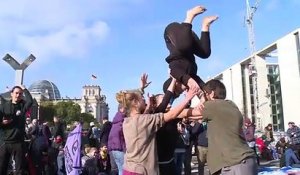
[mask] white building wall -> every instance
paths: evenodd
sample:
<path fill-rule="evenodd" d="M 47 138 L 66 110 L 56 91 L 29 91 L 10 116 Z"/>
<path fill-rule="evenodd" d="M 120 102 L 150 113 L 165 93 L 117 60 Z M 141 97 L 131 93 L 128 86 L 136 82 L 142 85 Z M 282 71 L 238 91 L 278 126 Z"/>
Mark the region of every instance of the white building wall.
<path fill-rule="evenodd" d="M 263 128 L 267 126 L 270 123 L 272 123 L 271 113 L 270 106 L 270 100 L 268 96 L 267 97 L 267 92 L 269 88 L 269 84 L 267 74 L 269 73 L 268 72 L 265 59 L 256 55 L 255 58 L 257 73 L 257 85 L 258 101 L 257 103 L 258 109 L 256 112 L 257 116 L 256 114 L 257 123 L 260 123 L 260 126 L 257 126 L 258 129 L 263 130 Z"/>
<path fill-rule="evenodd" d="M 297 53 L 296 42 L 294 33 L 286 36 L 277 41 L 278 60 L 280 71 L 281 86 L 282 98 L 283 108 L 284 124 L 286 130 L 289 121 L 294 121 L 298 125 L 300 122 L 299 117 L 300 109 L 299 104 L 300 106 L 300 84 L 298 55 Z"/>
<path fill-rule="evenodd" d="M 222 82 L 223 82 L 226 88 L 226 91 L 227 95 L 226 99 L 231 100 L 236 104 L 242 113 L 244 112 L 243 95 L 242 81 L 241 66 L 240 64 L 235 64 L 230 68 L 224 71 L 223 74 L 223 78 Z"/>
<path fill-rule="evenodd" d="M 245 91 L 244 98 L 245 102 L 244 102 L 245 104 L 244 109 L 245 107 L 244 111 L 244 114 L 247 116 L 244 116 L 252 120 L 251 102 L 250 86 L 249 74 L 249 72 L 250 74 L 248 66 L 244 66 L 243 70 L 244 76 L 245 76 L 243 81 L 244 81 Z"/>

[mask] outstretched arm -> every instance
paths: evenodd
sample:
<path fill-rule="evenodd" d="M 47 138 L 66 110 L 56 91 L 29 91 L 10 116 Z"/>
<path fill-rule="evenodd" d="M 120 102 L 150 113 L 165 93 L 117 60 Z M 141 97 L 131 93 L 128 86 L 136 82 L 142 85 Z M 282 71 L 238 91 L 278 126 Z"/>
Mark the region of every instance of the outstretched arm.
<path fill-rule="evenodd" d="M 208 16 L 203 19 L 202 28 L 202 30 L 200 40 L 199 39 L 195 33 L 193 33 L 194 42 L 193 47 L 194 45 L 194 53 L 199 57 L 203 58 L 207 58 L 210 56 L 211 52 L 211 46 L 209 29 L 210 25 L 216 20 L 218 19 L 218 16 Z"/>
<path fill-rule="evenodd" d="M 185 20 L 183 21 L 186 23 L 190 23 L 190 24 L 192 23 L 194 18 L 198 15 L 201 14 L 206 11 L 206 8 L 202 6 L 197 6 L 193 7 L 194 8 L 188 10 L 186 16 Z"/>
<path fill-rule="evenodd" d="M 164 113 L 164 121 L 167 122 L 173 119 L 177 118 L 177 117 L 184 109 L 193 97 L 199 93 L 199 92 L 200 91 L 195 88 L 190 88 L 185 98 L 180 104 L 169 111 L 170 112 Z"/>
<path fill-rule="evenodd" d="M 24 113 L 25 112 L 31 107 L 33 103 L 33 99 L 29 91 L 23 86 L 22 87 L 25 97 L 25 103 L 23 111 L 24 109 Z"/>
<path fill-rule="evenodd" d="M 167 107 L 170 102 L 171 98 L 175 98 L 172 96 L 174 96 L 174 92 L 176 81 L 176 79 L 172 78 L 172 80 L 168 88 L 166 93 L 165 93 L 162 101 L 157 107 L 155 110 L 155 113 L 164 112 L 165 112 L 165 111 Z"/>
<path fill-rule="evenodd" d="M 202 114 L 201 110 L 200 110 L 197 108 L 189 108 L 185 109 L 179 114 L 177 118 L 184 118 L 186 117 L 194 119 L 202 119 Z"/>

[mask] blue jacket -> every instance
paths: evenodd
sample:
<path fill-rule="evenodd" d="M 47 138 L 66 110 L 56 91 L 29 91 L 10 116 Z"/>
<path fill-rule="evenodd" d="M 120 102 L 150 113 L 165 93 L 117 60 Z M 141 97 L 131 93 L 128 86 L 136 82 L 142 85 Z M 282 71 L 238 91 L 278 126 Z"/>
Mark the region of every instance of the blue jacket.
<path fill-rule="evenodd" d="M 124 138 L 122 125 L 125 117 L 126 117 L 126 115 L 120 112 L 117 112 L 112 122 L 112 127 L 109 134 L 108 143 L 108 150 L 111 151 L 116 151 L 114 150 L 125 152 L 126 147 L 125 146 L 125 140 Z"/>

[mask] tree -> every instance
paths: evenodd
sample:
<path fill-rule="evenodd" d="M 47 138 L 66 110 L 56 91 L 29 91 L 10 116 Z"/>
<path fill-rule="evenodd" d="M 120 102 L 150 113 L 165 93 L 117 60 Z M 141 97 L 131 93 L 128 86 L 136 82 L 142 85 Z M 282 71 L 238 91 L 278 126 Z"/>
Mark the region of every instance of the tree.
<path fill-rule="evenodd" d="M 88 123 L 92 122 L 96 122 L 96 120 L 92 114 L 88 113 L 81 113 L 80 116 L 82 122 L 87 122 Z"/>
<path fill-rule="evenodd" d="M 59 116 L 68 124 L 69 124 L 75 121 L 79 121 L 80 119 L 81 110 L 80 105 L 77 104 L 71 101 L 61 101 L 63 102 L 58 102 L 55 106 L 55 114 Z"/>
<path fill-rule="evenodd" d="M 39 117 L 42 121 L 46 121 L 51 122 L 53 121 L 53 117 L 55 114 L 55 107 L 52 101 L 42 101 L 39 108 Z"/>
<path fill-rule="evenodd" d="M 81 113 L 80 116 L 80 118 L 83 123 L 83 125 L 85 129 L 89 128 L 90 121 L 91 122 L 96 122 L 96 120 L 92 114 L 88 113 Z"/>

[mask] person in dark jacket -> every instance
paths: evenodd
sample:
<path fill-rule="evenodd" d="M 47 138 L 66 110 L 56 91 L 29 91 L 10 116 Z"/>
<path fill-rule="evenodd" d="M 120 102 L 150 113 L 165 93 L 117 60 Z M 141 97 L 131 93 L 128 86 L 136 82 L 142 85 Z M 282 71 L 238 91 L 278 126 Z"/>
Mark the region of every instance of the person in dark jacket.
<path fill-rule="evenodd" d="M 54 116 L 53 120 L 54 124 L 54 128 L 53 132 L 54 142 L 55 140 L 58 136 L 59 136 L 64 139 L 64 125 L 61 121 L 60 117 L 56 116 Z"/>
<path fill-rule="evenodd" d="M 104 117 L 103 120 L 103 125 L 101 130 L 100 131 L 100 145 L 107 145 L 108 141 L 109 134 L 112 127 L 112 123 L 108 120 L 108 117 Z"/>
<path fill-rule="evenodd" d="M 112 127 L 112 123 L 108 120 L 108 116 L 104 116 L 106 117 L 103 117 L 103 125 L 100 131 L 100 138 L 99 136 L 100 140 L 100 145 L 102 146 L 106 145 L 107 147 L 108 143 L 109 134 L 110 132 Z M 118 174 L 118 168 L 116 163 L 113 158 L 110 159 L 111 167 L 111 174 L 113 175 Z M 110 151 L 108 156 L 113 157 L 112 153 Z"/>
<path fill-rule="evenodd" d="M 245 119 L 244 117 L 244 127 L 243 131 L 244 131 L 245 140 L 246 140 L 249 147 L 253 149 L 256 155 L 257 159 L 257 163 L 259 166 L 260 162 L 259 157 L 256 150 L 256 146 L 255 131 L 255 126 L 250 119 L 246 117 Z"/>
<path fill-rule="evenodd" d="M 176 170 L 174 158 L 174 154 L 176 146 L 176 144 L 179 134 L 177 130 L 177 123 L 182 119 L 175 119 L 169 122 L 168 122 L 162 127 L 157 131 L 156 135 L 157 147 L 158 161 L 160 174 L 163 175 L 175 174 Z M 172 101 L 176 96 L 177 95 L 175 91 L 176 85 L 176 79 L 172 78 L 172 82 L 169 85 L 165 94 L 158 94 L 154 96 L 153 102 L 154 110 L 149 113 L 156 113 L 165 112 L 169 110 L 171 106 L 172 102 Z"/>
<path fill-rule="evenodd" d="M 111 157 L 112 160 L 113 158 L 118 168 L 119 175 L 122 175 L 123 169 L 124 159 L 124 155 L 126 150 L 125 141 L 123 133 L 123 129 L 122 125 L 125 117 L 126 117 L 125 112 L 125 108 L 120 104 L 119 103 L 118 110 L 112 122 L 112 127 L 109 134 L 108 143 L 107 148 L 108 146 L 108 151 L 110 152 L 113 157 Z"/>
<path fill-rule="evenodd" d="M 89 141 L 89 145 L 92 147 L 97 147 L 98 145 L 98 138 L 96 138 L 96 136 L 93 130 L 95 130 L 94 128 L 96 127 L 94 122 L 90 122 L 90 126 L 87 134 L 87 137 Z"/>
<path fill-rule="evenodd" d="M 55 161 L 59 153 L 59 145 L 64 144 L 64 125 L 61 120 L 60 117 L 56 116 L 54 116 L 53 119 L 54 124 L 53 135 L 52 133 L 53 139 L 53 143 L 51 149 L 51 160 L 53 160 L 53 164 L 52 166 L 54 167 L 55 171 L 58 171 L 57 161 Z"/>
<path fill-rule="evenodd" d="M 198 120 L 198 122 L 196 122 L 193 128 L 194 133 L 195 133 L 198 135 L 197 140 L 197 149 L 198 155 L 197 153 L 198 169 L 198 173 L 199 175 L 203 175 L 205 174 L 204 171 L 205 163 L 207 162 L 208 146 L 207 130 L 207 126 L 206 122 L 203 122 L 203 120 Z"/>
<path fill-rule="evenodd" d="M 211 53 L 210 39 L 209 30 L 210 24 L 214 22 L 218 17 L 214 16 L 205 17 L 202 24 L 202 29 L 201 38 L 199 39 L 197 35 L 192 31 L 192 22 L 195 17 L 200 14 L 206 11 L 205 7 L 199 6 L 195 6 L 195 7 L 187 11 L 187 15 L 185 20 L 183 23 L 179 23 L 175 22 L 171 23 L 165 28 L 164 37 L 166 45 L 170 53 L 166 60 L 169 65 L 170 70 L 170 74 L 177 80 L 183 84 L 188 87 L 194 87 L 201 88 L 204 84 L 203 80 L 197 75 L 197 65 L 195 59 L 195 55 L 202 58 L 208 58 Z"/>
<path fill-rule="evenodd" d="M 24 161 L 25 163 L 25 148 L 24 150 L 25 129 L 26 113 L 30 108 L 33 102 L 32 96 L 29 92 L 25 87 L 16 86 L 11 89 L 11 100 L 7 101 L 0 105 L 0 130 L 1 134 L 0 155 L 0 174 L 7 174 L 8 167 L 12 156 L 14 156 L 15 164 L 16 174 L 24 174 L 25 172 Z M 23 91 L 25 96 L 25 100 L 22 99 L 23 95 Z"/>

